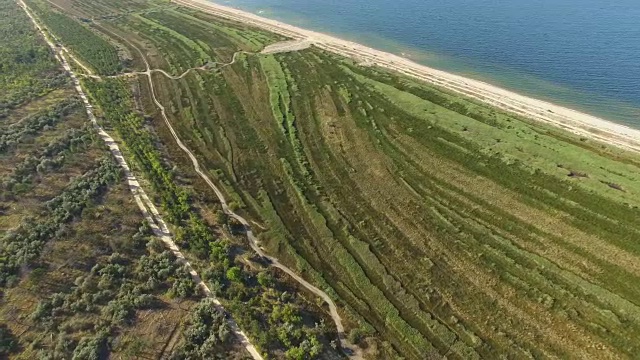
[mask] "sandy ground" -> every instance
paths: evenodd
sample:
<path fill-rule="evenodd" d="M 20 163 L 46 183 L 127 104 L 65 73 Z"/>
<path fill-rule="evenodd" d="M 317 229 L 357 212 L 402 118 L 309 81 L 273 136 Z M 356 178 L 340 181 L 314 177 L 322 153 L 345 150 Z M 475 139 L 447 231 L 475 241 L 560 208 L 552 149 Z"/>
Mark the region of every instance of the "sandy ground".
<path fill-rule="evenodd" d="M 284 41 L 269 45 L 264 48 L 261 52 L 263 54 L 272 54 L 303 50 L 313 45 L 313 42 L 309 40 L 304 39 L 302 40 L 298 40 Z"/>
<path fill-rule="evenodd" d="M 544 101 L 528 97 L 476 80 L 449 73 L 418 64 L 408 59 L 324 34 L 304 29 L 233 8 L 213 3 L 206 0 L 174 0 L 174 2 L 202 10 L 216 15 L 256 26 L 291 38 L 306 44 L 312 44 L 320 48 L 369 64 L 383 67 L 435 84 L 503 109 L 546 123 L 554 125 L 576 134 L 598 140 L 627 149 L 640 152 L 640 130 L 635 129 Z M 296 46 L 291 46 L 292 52 Z"/>

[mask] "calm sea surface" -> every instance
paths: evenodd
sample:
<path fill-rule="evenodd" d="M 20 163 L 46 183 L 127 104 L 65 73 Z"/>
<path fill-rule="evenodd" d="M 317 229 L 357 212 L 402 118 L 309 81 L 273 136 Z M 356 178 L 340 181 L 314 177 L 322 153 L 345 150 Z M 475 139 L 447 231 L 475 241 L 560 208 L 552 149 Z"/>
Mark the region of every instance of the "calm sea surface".
<path fill-rule="evenodd" d="M 482 80 L 525 94 L 550 101 L 635 127 L 640 129 L 640 0 L 282 0 L 221 0 L 215 2 L 249 11 L 298 26 L 331 34 L 383 50 L 407 56 L 422 64 Z"/>

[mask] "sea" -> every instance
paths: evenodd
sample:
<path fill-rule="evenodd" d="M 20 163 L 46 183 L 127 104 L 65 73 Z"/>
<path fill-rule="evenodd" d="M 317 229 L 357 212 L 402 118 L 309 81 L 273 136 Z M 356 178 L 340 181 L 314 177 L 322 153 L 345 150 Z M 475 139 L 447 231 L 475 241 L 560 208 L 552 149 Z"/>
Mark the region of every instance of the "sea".
<path fill-rule="evenodd" d="M 304 28 L 326 33 L 409 58 L 424 65 L 484 81 L 522 94 L 545 100 L 636 128 L 640 128 L 640 0 L 225 0 L 216 2 Z"/>

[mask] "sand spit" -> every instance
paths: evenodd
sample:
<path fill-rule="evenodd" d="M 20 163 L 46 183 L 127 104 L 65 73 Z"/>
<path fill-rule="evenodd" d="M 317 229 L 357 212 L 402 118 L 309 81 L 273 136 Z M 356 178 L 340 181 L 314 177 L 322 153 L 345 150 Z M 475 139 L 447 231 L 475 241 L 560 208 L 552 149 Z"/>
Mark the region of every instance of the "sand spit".
<path fill-rule="evenodd" d="M 640 152 L 640 131 L 632 128 L 583 113 L 548 102 L 528 97 L 487 83 L 438 70 L 418 64 L 405 58 L 321 33 L 308 30 L 259 16 L 248 12 L 202 0 L 174 0 L 174 2 L 233 20 L 245 23 L 286 36 L 353 59 L 361 63 L 380 66 L 440 86 L 505 110 L 562 128 L 573 133 L 608 143 L 629 150 Z"/>

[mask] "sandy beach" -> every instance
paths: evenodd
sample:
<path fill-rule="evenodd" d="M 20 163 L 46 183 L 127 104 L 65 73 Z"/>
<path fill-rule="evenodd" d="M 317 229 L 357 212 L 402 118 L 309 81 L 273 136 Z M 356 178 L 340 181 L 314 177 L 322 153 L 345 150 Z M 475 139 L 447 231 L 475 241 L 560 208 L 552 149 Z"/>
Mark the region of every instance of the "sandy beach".
<path fill-rule="evenodd" d="M 311 43 L 319 48 L 352 58 L 360 62 L 386 68 L 428 82 L 482 101 L 486 103 L 517 114 L 559 127 L 576 134 L 618 146 L 625 149 L 640 152 L 640 131 L 632 128 L 551 103 L 522 95 L 487 83 L 442 71 L 418 64 L 406 58 L 378 50 L 356 43 L 325 34 L 300 28 L 234 8 L 213 3 L 206 0 L 174 0 L 175 3 L 195 8 L 229 19 L 252 25 L 294 39 Z"/>

